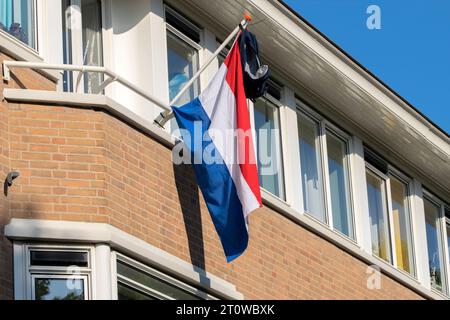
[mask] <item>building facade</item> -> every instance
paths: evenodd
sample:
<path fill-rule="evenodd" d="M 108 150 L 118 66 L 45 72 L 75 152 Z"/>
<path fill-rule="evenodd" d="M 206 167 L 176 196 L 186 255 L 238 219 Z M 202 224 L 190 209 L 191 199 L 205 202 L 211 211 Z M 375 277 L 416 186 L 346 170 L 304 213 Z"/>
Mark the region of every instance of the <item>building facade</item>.
<path fill-rule="evenodd" d="M 0 299 L 427 299 L 448 299 L 450 295 L 450 136 L 439 128 L 279 0 L 188 1 L 163 0 L 0 0 L 0 59 L 4 76 L 0 88 L 0 171 L 5 182 L 0 204 Z M 249 217 L 249 247 L 244 254 L 228 265 L 190 165 L 174 163 L 174 122 L 158 128 L 152 121 L 238 24 L 246 10 L 254 16 L 249 28 L 258 37 L 263 61 L 271 66 L 271 85 L 265 97 L 249 103 L 255 140 L 264 206 Z M 224 51 L 175 104 L 191 101 L 206 86 L 223 60 Z"/>

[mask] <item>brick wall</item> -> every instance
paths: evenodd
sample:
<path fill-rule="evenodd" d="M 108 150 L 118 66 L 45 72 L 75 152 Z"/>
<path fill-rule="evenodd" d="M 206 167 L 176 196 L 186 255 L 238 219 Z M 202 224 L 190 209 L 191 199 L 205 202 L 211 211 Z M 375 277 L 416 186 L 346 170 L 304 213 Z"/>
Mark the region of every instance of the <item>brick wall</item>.
<path fill-rule="evenodd" d="M 170 150 L 112 115 L 93 109 L 8 103 L 3 100 L 3 87 L 19 87 L 51 89 L 55 86 L 33 71 L 23 70 L 16 73 L 16 80 L 0 84 L 0 142 L 1 146 L 0 167 L 3 180 L 9 170 L 18 170 L 21 174 L 10 190 L 8 198 L 2 196 L 0 202 L 0 298 L 12 298 L 12 279 L 11 244 L 2 234 L 4 226 L 12 217 L 109 223 L 164 250 L 235 284 L 247 299 L 369 299 L 416 299 L 420 296 L 386 276 L 382 276 L 382 290 L 367 290 L 366 264 L 269 208 L 258 209 L 250 218 L 250 244 L 245 254 L 230 265 L 226 263 L 219 241 L 189 165 L 173 167 Z"/>

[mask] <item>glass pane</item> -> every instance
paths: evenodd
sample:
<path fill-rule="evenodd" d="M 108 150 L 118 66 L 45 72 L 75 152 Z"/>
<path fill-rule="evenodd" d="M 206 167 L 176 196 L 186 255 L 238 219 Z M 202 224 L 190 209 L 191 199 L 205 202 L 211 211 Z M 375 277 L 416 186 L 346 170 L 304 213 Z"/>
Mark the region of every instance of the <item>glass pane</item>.
<path fill-rule="evenodd" d="M 118 282 L 118 300 L 154 300 L 156 299 L 139 291 L 124 284 L 120 282 Z"/>
<path fill-rule="evenodd" d="M 320 162 L 319 131 L 318 123 L 312 121 L 301 114 L 298 114 L 298 128 L 300 155 L 301 174 L 303 193 L 303 203 L 305 211 L 321 221 L 326 222 L 326 218 L 324 204 L 322 171 Z"/>
<path fill-rule="evenodd" d="M 83 64 L 91 66 L 103 66 L 102 34 L 101 1 L 97 0 L 81 0 L 82 26 L 83 50 Z M 103 80 L 103 75 L 98 73 L 85 73 L 84 80 L 85 92 L 90 93 L 96 93 L 99 86 Z"/>
<path fill-rule="evenodd" d="M 117 263 L 117 273 L 127 278 L 147 287 L 163 294 L 172 298 L 180 300 L 196 300 L 200 299 L 199 297 L 182 289 L 159 278 L 151 274 L 138 269 L 131 266 L 123 262 L 118 260 Z"/>
<path fill-rule="evenodd" d="M 280 198 L 284 199 L 283 174 L 281 160 L 281 144 L 279 126 L 278 109 L 274 106 L 263 99 L 258 99 L 254 104 L 254 118 L 257 144 L 256 142 L 259 180 L 261 187 Z"/>
<path fill-rule="evenodd" d="M 410 217 L 407 200 L 408 193 L 407 190 L 407 185 L 390 174 L 390 185 L 392 201 L 393 229 L 394 227 L 394 241 L 398 267 L 408 272 L 413 273 L 413 265 L 412 242 Z"/>
<path fill-rule="evenodd" d="M 387 208 L 385 184 L 384 180 L 380 178 L 370 171 L 366 169 L 367 189 L 369 211 L 369 215 L 371 230 L 372 248 L 372 252 L 379 257 L 389 262 L 391 258 L 389 239 L 389 228 L 387 216 Z"/>
<path fill-rule="evenodd" d="M 36 49 L 35 36 L 35 19 L 34 0 L 0 0 L 0 29 L 5 31 L 29 46 Z"/>
<path fill-rule="evenodd" d="M 168 30 L 167 35 L 168 63 L 169 87 L 169 98 L 172 100 L 198 69 L 198 51 L 170 32 Z M 185 104 L 194 99 L 198 94 L 199 83 L 197 82 L 189 88 L 175 103 L 178 106 Z"/>
<path fill-rule="evenodd" d="M 424 199 L 424 204 L 426 227 L 426 231 L 428 251 L 428 255 L 430 271 L 431 285 L 434 288 L 441 291 L 443 290 L 443 274 L 442 270 L 443 262 L 442 255 L 440 238 L 441 230 L 439 226 L 440 207 L 436 205 L 432 202 L 425 198 Z"/>
<path fill-rule="evenodd" d="M 84 279 L 55 278 L 35 278 L 35 300 L 84 300 Z"/>
<path fill-rule="evenodd" d="M 353 239 L 353 220 L 351 215 L 349 193 L 348 172 L 346 158 L 347 150 L 347 146 L 346 142 L 327 132 L 327 146 L 329 179 L 330 183 L 331 203 L 332 208 L 333 224 L 334 228 Z"/>
<path fill-rule="evenodd" d="M 88 267 L 88 252 L 63 251 L 38 251 L 32 250 L 30 253 L 30 261 L 31 265 L 40 266 L 70 266 L 75 265 L 81 267 Z"/>

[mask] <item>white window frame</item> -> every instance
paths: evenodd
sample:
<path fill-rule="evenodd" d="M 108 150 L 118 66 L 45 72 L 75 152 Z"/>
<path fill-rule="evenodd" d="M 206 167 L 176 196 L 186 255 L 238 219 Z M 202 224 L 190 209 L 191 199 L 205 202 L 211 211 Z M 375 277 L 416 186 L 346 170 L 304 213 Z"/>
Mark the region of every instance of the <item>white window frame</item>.
<path fill-rule="evenodd" d="M 321 169 L 320 173 L 323 183 L 323 199 L 325 214 L 325 222 L 321 221 L 308 212 L 303 208 L 305 216 L 332 230 L 344 239 L 356 244 L 358 243 L 358 239 L 356 229 L 356 224 L 353 194 L 351 157 L 352 151 L 352 140 L 350 135 L 328 120 L 323 116 L 308 106 L 300 99 L 296 98 L 296 112 L 299 113 L 315 122 L 319 125 L 319 132 L 316 143 L 319 145 L 319 158 Z M 334 227 L 333 223 L 330 182 L 329 177 L 327 141 L 326 135 L 328 132 L 341 140 L 346 144 L 346 152 L 344 161 L 346 165 L 347 171 L 348 194 L 347 195 L 348 207 L 351 217 L 351 236 L 346 235 Z"/>
<path fill-rule="evenodd" d="M 438 245 L 442 255 L 442 283 L 442 291 L 437 290 L 432 286 L 430 286 L 431 290 L 437 294 L 450 296 L 450 281 L 449 250 L 447 242 L 446 224 L 449 219 L 445 215 L 445 208 L 449 206 L 442 200 L 431 192 L 424 188 L 423 191 L 423 197 L 427 200 L 439 207 L 438 228 L 439 228 L 438 233 L 439 231 Z M 428 263 L 427 262 L 428 267 L 427 271 L 428 273 L 430 269 Z M 429 274 L 429 275 L 431 279 L 431 275 Z"/>
<path fill-rule="evenodd" d="M 118 300 L 118 287 L 117 285 L 119 281 L 135 289 L 140 291 L 144 294 L 147 294 L 162 300 L 175 300 L 171 297 L 163 294 L 158 291 L 148 287 L 119 274 L 117 271 L 117 262 L 120 261 L 133 267 L 145 273 L 147 273 L 183 290 L 197 296 L 201 299 L 212 300 L 217 300 L 217 298 L 205 292 L 195 288 L 185 283 L 166 274 L 148 266 L 137 261 L 116 251 L 111 253 L 111 263 L 112 299 L 114 300 Z"/>
<path fill-rule="evenodd" d="M 18 242 L 14 242 L 14 293 L 15 299 L 24 300 L 34 300 L 35 296 L 34 287 L 34 279 L 39 278 L 55 278 L 84 279 L 84 288 L 85 300 L 92 299 L 94 278 L 95 260 L 94 248 L 90 246 L 63 244 L 31 244 Z M 88 253 L 88 267 L 77 267 L 77 275 L 73 273 L 72 267 L 60 266 L 31 266 L 30 253 L 32 250 L 45 251 L 80 251 Z"/>
<path fill-rule="evenodd" d="M 393 266 L 401 272 L 408 276 L 412 277 L 417 280 L 417 267 L 415 247 L 414 230 L 414 223 L 412 215 L 412 211 L 413 207 L 412 203 L 413 187 L 413 180 L 399 170 L 388 164 L 387 185 L 388 209 L 391 244 Z M 394 177 L 402 183 L 406 184 L 406 200 L 408 219 L 409 224 L 408 229 L 410 234 L 411 240 L 410 246 L 409 248 L 411 256 L 412 268 L 410 273 L 398 267 L 398 259 L 397 254 L 395 248 L 395 233 L 393 219 L 393 211 L 391 189 L 390 176 Z"/>
<path fill-rule="evenodd" d="M 32 12 L 30 13 L 29 14 L 28 18 L 30 18 L 30 14 L 34 15 L 34 19 L 33 23 L 34 31 L 32 35 L 33 35 L 34 39 L 34 47 L 33 47 L 10 34 L 9 32 L 0 29 L 0 33 L 5 36 L 11 39 L 15 42 L 17 42 L 24 46 L 25 46 L 26 49 L 30 50 L 35 54 L 39 56 L 40 47 L 39 34 L 38 30 L 40 26 L 40 19 L 39 19 L 41 7 L 42 6 L 38 5 L 38 0 L 33 0 L 31 1 L 32 5 Z"/>
<path fill-rule="evenodd" d="M 170 32 L 171 33 L 185 42 L 190 46 L 197 50 L 200 57 L 200 53 L 203 48 L 200 44 L 196 42 L 186 35 L 181 31 L 177 29 L 173 26 L 171 25 L 167 22 L 165 22 L 166 30 L 166 32 Z M 201 32 L 199 29 L 199 34 L 201 34 Z"/>
<path fill-rule="evenodd" d="M 447 281 L 447 295 L 450 296 L 450 249 L 448 243 L 448 237 L 450 237 L 450 234 L 447 233 L 449 227 L 450 229 L 450 217 L 445 216 L 445 209 L 446 207 L 449 211 L 450 210 L 450 206 L 444 204 L 443 209 L 444 207 L 444 223 L 445 223 L 443 235 L 444 239 L 444 263 L 446 267 Z"/>
<path fill-rule="evenodd" d="M 384 191 L 386 199 L 386 203 L 388 228 L 390 253 L 389 262 L 376 255 L 371 251 L 372 256 L 383 262 L 389 264 L 405 275 L 415 280 L 418 280 L 417 267 L 414 233 L 414 220 L 412 216 L 413 212 L 413 201 L 412 197 L 413 193 L 413 180 L 396 168 L 385 161 L 381 160 L 387 164 L 387 173 L 382 172 L 374 166 L 366 161 L 365 162 L 366 169 L 369 170 L 384 181 L 383 185 L 385 189 Z M 408 228 L 410 233 L 411 241 L 409 250 L 410 250 L 412 262 L 412 268 L 410 273 L 398 267 L 398 263 L 395 242 L 395 234 L 392 210 L 393 212 L 390 178 L 391 175 L 401 182 L 405 184 L 407 193 L 406 198 L 407 211 L 409 224 Z M 379 157 L 369 149 L 366 149 L 377 157 Z"/>
<path fill-rule="evenodd" d="M 285 176 L 286 164 L 286 156 L 287 158 L 286 149 L 284 143 L 284 129 L 285 125 L 283 121 L 284 118 L 282 113 L 284 108 L 282 103 L 277 99 L 268 93 L 266 92 L 263 96 L 259 98 L 270 104 L 275 108 L 278 115 L 278 126 L 279 134 L 277 138 L 280 141 L 277 141 L 280 149 L 277 158 L 277 162 L 281 166 L 278 177 L 278 182 L 282 190 L 282 196 L 278 196 L 272 193 L 261 186 L 261 189 L 268 193 L 273 197 L 278 200 L 289 205 L 287 201 L 287 188 Z M 255 128 L 254 107 L 254 103 L 248 100 L 249 111 L 251 126 L 251 128 Z M 255 129 L 253 129 L 253 140 L 256 145 L 257 142 L 257 133 Z M 258 159 L 257 148 L 255 144 L 254 149 L 256 155 L 256 159 Z"/>
<path fill-rule="evenodd" d="M 203 37 L 204 30 L 203 30 L 195 25 L 182 15 L 175 10 L 165 4 L 164 5 L 164 24 L 166 33 L 165 38 L 166 40 L 169 33 L 183 41 L 197 51 L 198 59 L 198 65 L 195 71 L 196 72 L 200 69 L 202 64 L 204 63 L 203 58 L 204 54 Z M 193 40 L 182 32 L 182 30 L 179 30 L 166 21 L 166 11 L 170 11 L 171 14 L 194 30 L 199 33 L 200 42 L 198 43 Z M 202 89 L 202 85 L 200 77 L 196 81 L 198 85 L 198 93 L 199 95 Z M 167 87 L 169 87 L 168 78 L 167 79 Z M 167 68 L 170 66 L 167 60 Z M 166 43 L 166 47 L 168 51 L 168 48 Z M 167 58 L 167 51 L 166 53 L 166 60 Z"/>

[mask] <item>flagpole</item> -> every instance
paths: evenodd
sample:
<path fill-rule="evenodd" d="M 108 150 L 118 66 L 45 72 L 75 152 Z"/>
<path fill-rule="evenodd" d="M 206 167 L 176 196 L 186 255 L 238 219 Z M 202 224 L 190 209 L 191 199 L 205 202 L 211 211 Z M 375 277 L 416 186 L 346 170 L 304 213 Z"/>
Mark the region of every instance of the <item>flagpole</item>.
<path fill-rule="evenodd" d="M 172 106 L 192 85 L 199 77 L 201 74 L 211 63 L 221 52 L 227 45 L 238 33 L 241 29 L 245 29 L 251 20 L 251 18 L 247 13 L 244 19 L 240 23 L 216 50 L 210 58 L 206 62 L 193 76 L 183 87 L 174 98 L 170 101 L 169 105 Z M 158 115 L 154 120 L 154 123 L 163 128 L 167 121 L 173 117 L 173 113 L 172 110 L 165 110 Z"/>

